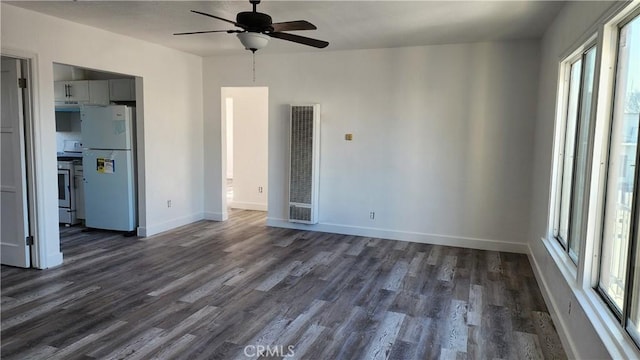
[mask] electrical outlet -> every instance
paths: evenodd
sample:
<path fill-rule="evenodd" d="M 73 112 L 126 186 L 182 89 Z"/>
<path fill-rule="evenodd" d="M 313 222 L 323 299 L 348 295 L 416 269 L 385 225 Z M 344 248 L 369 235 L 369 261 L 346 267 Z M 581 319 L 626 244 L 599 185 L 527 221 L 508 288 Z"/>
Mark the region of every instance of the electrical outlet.
<path fill-rule="evenodd" d="M 263 187 L 261 186 L 259 187 L 258 188 L 258 193 L 263 193 Z"/>
<path fill-rule="evenodd" d="M 572 303 L 573 302 L 569 301 L 568 312 L 569 316 L 571 313 L 572 307 Z"/>
<path fill-rule="evenodd" d="M 172 205 L 172 201 L 171 200 L 167 200 L 167 206 L 169 209 Z"/>
<path fill-rule="evenodd" d="M 375 212 L 373 211 L 371 211 L 369 215 L 370 219 L 373 220 L 375 219 Z"/>

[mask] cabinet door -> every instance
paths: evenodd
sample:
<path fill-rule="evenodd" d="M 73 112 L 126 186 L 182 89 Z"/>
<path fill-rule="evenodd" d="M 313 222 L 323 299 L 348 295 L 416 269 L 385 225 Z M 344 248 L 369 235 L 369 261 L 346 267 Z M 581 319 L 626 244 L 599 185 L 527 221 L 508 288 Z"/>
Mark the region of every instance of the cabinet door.
<path fill-rule="evenodd" d="M 100 105 L 109 105 L 109 80 L 92 80 L 88 82 L 89 88 L 89 104 Z"/>
<path fill-rule="evenodd" d="M 89 81 L 85 80 L 81 80 L 79 81 L 70 81 L 66 83 L 70 86 L 69 91 L 69 95 L 68 100 L 73 101 L 81 102 L 85 102 L 89 101 Z"/>
<path fill-rule="evenodd" d="M 55 82 L 54 83 L 54 97 L 55 101 L 63 101 L 67 100 L 66 97 L 67 94 L 66 89 L 67 82 L 65 81 L 57 81 Z"/>
<path fill-rule="evenodd" d="M 109 81 L 110 101 L 135 101 L 135 84 L 133 79 L 113 79 Z"/>

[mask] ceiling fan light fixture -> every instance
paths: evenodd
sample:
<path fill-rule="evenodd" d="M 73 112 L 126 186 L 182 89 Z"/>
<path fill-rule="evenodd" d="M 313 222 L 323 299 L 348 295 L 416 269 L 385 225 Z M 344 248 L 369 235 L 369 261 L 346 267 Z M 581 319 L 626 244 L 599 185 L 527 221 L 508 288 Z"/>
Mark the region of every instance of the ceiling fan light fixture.
<path fill-rule="evenodd" d="M 269 38 L 268 36 L 260 33 L 247 31 L 247 32 L 238 33 L 237 36 L 245 48 L 245 49 L 250 50 L 254 52 L 263 48 L 268 44 Z"/>
<path fill-rule="evenodd" d="M 273 23 L 271 16 L 257 11 L 257 6 L 262 0 L 249 0 L 254 10 L 239 12 L 236 16 L 236 21 L 229 20 L 225 18 L 195 10 L 191 10 L 191 12 L 229 23 L 240 29 L 198 31 L 174 33 L 174 35 L 187 35 L 217 33 L 236 33 L 246 50 L 251 50 L 254 55 L 256 51 L 266 47 L 270 38 L 277 38 L 277 39 L 318 48 L 325 48 L 330 44 L 326 41 L 320 40 L 290 33 L 287 31 L 316 30 L 316 26 L 305 20 L 298 20 Z"/>

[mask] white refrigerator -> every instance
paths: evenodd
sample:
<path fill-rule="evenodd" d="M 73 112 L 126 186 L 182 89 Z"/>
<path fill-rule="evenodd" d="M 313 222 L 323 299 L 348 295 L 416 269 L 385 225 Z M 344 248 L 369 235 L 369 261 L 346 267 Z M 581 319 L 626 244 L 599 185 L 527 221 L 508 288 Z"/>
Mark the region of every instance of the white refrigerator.
<path fill-rule="evenodd" d="M 133 108 L 121 105 L 99 106 L 88 105 L 81 108 L 81 130 L 83 149 L 83 159 L 85 202 L 85 225 L 90 228 L 124 231 L 129 232 L 135 230 L 137 225 L 136 194 L 133 148 L 133 131 L 134 113 Z"/>

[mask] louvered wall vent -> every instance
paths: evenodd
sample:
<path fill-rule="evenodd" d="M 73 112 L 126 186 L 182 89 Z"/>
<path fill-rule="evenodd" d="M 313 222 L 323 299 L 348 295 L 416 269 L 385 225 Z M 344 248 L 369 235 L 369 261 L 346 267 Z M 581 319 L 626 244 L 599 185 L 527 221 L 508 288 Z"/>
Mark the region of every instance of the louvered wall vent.
<path fill-rule="evenodd" d="M 320 128 L 320 107 L 317 103 L 313 105 L 291 105 L 290 118 L 290 162 L 289 185 L 289 221 L 312 224 L 318 223 L 318 195 Z"/>

